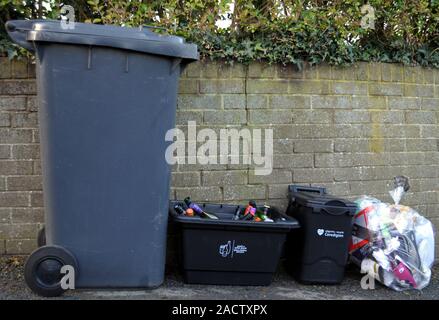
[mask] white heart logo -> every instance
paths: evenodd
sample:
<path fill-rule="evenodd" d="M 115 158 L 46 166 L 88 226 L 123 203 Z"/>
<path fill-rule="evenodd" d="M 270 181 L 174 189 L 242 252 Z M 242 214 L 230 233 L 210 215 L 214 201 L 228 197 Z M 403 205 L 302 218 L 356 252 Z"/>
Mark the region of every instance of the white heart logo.
<path fill-rule="evenodd" d="M 324 229 L 319 229 L 318 228 L 317 233 L 319 236 L 323 235 L 324 231 Z"/>

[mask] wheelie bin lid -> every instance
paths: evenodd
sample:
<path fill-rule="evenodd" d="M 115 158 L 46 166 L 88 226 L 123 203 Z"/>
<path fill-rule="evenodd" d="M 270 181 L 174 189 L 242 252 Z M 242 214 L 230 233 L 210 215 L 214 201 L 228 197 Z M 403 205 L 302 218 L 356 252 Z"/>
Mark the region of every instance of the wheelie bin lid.
<path fill-rule="evenodd" d="M 294 201 L 303 206 L 317 208 L 328 208 L 335 209 L 337 208 L 344 209 L 343 212 L 350 215 L 354 215 L 357 209 L 357 205 L 351 201 L 326 194 L 326 188 L 318 187 L 314 187 L 294 185 L 289 185 L 289 192 L 290 200 Z"/>
<path fill-rule="evenodd" d="M 30 51 L 34 51 L 34 47 L 33 42 L 43 42 L 62 43 L 95 46 L 111 47 L 140 52 L 190 60 L 194 61 L 199 59 L 199 55 L 195 44 L 186 43 L 185 39 L 177 36 L 163 35 L 151 31 L 151 27 L 135 28 L 74 22 L 71 28 L 67 28 L 58 20 L 11 20 L 6 23 L 6 29 L 12 40 L 24 48 Z"/>

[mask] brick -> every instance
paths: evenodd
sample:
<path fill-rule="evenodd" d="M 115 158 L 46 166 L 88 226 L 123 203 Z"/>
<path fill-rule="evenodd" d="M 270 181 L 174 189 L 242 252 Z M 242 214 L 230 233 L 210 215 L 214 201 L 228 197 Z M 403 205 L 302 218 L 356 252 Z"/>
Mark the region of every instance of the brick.
<path fill-rule="evenodd" d="M 404 94 L 405 96 L 416 97 L 434 97 L 434 86 L 432 85 L 426 85 L 410 84 L 406 84 L 404 87 Z"/>
<path fill-rule="evenodd" d="M 350 97 L 346 96 L 312 96 L 311 100 L 312 108 L 317 109 L 323 108 L 336 109 L 346 109 L 351 107 L 351 101 Z"/>
<path fill-rule="evenodd" d="M 343 66 L 332 66 L 331 71 L 331 79 L 336 80 L 344 80 L 344 78 L 346 74 L 345 70 L 347 69 Z"/>
<path fill-rule="evenodd" d="M 33 174 L 36 175 L 42 175 L 42 173 L 41 162 L 39 161 L 33 161 Z"/>
<path fill-rule="evenodd" d="M 389 164 L 392 165 L 420 165 L 424 164 L 425 160 L 425 157 L 423 153 L 417 152 L 395 152 L 390 154 L 390 160 Z"/>
<path fill-rule="evenodd" d="M 9 145 L 0 145 L 0 159 L 7 159 L 11 157 L 11 146 Z"/>
<path fill-rule="evenodd" d="M 34 112 L 32 113 L 14 113 L 12 116 L 12 127 L 27 128 L 34 128 L 38 127 L 38 114 Z"/>
<path fill-rule="evenodd" d="M 317 153 L 332 152 L 334 144 L 333 140 L 327 139 L 323 139 L 319 140 L 317 139 L 313 139 L 311 140 L 295 140 L 294 143 L 294 152 L 297 153 Z"/>
<path fill-rule="evenodd" d="M 321 79 L 331 79 L 331 66 L 325 63 L 321 63 L 318 67 L 318 78 Z"/>
<path fill-rule="evenodd" d="M 337 123 L 347 124 L 352 123 L 369 123 L 370 121 L 370 113 L 365 111 L 356 111 L 336 110 L 334 116 L 334 122 Z"/>
<path fill-rule="evenodd" d="M 249 122 L 256 124 L 282 124 L 291 123 L 292 119 L 291 111 L 287 110 L 250 110 L 249 113 Z"/>
<path fill-rule="evenodd" d="M 334 126 L 326 124 L 297 124 L 295 125 L 278 125 L 273 132 L 275 139 L 282 139 L 286 138 L 297 139 L 304 139 L 311 138 L 324 139 L 328 138 L 335 137 L 335 132 Z"/>
<path fill-rule="evenodd" d="M 367 95 L 367 84 L 363 83 L 349 82 L 334 82 L 332 85 L 332 92 L 335 94 L 343 94 L 362 95 Z"/>
<path fill-rule="evenodd" d="M 357 62 L 349 68 L 345 72 L 344 76 L 346 80 L 355 80 L 366 81 L 368 78 L 368 63 L 364 62 Z"/>
<path fill-rule="evenodd" d="M 366 97 L 360 96 L 352 96 L 352 103 L 351 105 L 353 109 L 385 109 L 387 108 L 387 104 L 386 97 L 380 96 L 370 96 Z"/>
<path fill-rule="evenodd" d="M 40 134 L 39 129 L 36 129 L 32 130 L 32 142 L 35 143 L 39 143 L 40 141 Z"/>
<path fill-rule="evenodd" d="M 230 110 L 226 111 L 204 111 L 204 123 L 209 124 L 242 124 L 247 122 L 247 115 L 245 110 Z"/>
<path fill-rule="evenodd" d="M 13 80 L 9 81 L 2 81 L 0 85 L 0 95 L 32 95 L 36 94 L 36 84 L 35 80 Z"/>
<path fill-rule="evenodd" d="M 422 98 L 420 104 L 421 109 L 424 110 L 429 110 L 438 111 L 439 109 L 439 99 L 431 98 Z"/>
<path fill-rule="evenodd" d="M 31 199 L 31 207 L 44 207 L 44 200 L 43 193 L 38 191 L 33 191 L 30 193 Z"/>
<path fill-rule="evenodd" d="M 333 154 L 315 154 L 315 167 L 352 167 L 357 166 L 380 165 L 388 165 L 390 161 L 390 155 L 385 153 L 346 153 L 340 154 L 337 153 Z"/>
<path fill-rule="evenodd" d="M 248 109 L 261 109 L 268 108 L 268 96 L 264 95 L 256 94 L 250 94 L 246 95 L 247 102 L 246 100 L 246 105 Z"/>
<path fill-rule="evenodd" d="M 6 178 L 4 177 L 0 177 L 0 191 L 5 191 L 6 189 Z"/>
<path fill-rule="evenodd" d="M 292 115 L 293 123 L 304 124 L 322 123 L 326 123 L 327 124 L 332 122 L 332 112 L 324 110 L 294 110 L 293 112 L 292 110 Z"/>
<path fill-rule="evenodd" d="M 419 110 L 421 105 L 421 99 L 417 98 L 405 98 L 389 97 L 388 103 L 390 109 L 400 109 L 404 110 L 408 109 L 415 110 Z"/>
<path fill-rule="evenodd" d="M 293 170 L 293 182 L 298 183 L 310 183 L 315 181 L 324 182 L 332 182 L 333 180 L 333 168 L 306 168 L 304 169 L 297 169 Z"/>
<path fill-rule="evenodd" d="M 246 92 L 251 94 L 252 93 L 288 93 L 288 89 L 289 83 L 287 80 L 268 80 L 254 79 L 250 80 L 249 78 L 246 83 Z"/>
<path fill-rule="evenodd" d="M 12 176 L 7 178 L 7 185 L 8 191 L 27 191 L 42 190 L 42 177 L 40 176 Z"/>
<path fill-rule="evenodd" d="M 222 201 L 222 195 L 221 188 L 216 186 L 210 187 L 203 186 L 205 187 L 180 188 L 176 188 L 176 195 L 177 199 L 183 199 L 190 196 L 193 201 Z"/>
<path fill-rule="evenodd" d="M 392 63 L 390 66 L 391 72 L 391 78 L 392 82 L 403 82 L 404 80 L 404 70 L 402 66 L 402 65 Z"/>
<path fill-rule="evenodd" d="M 200 186 L 200 180 L 201 182 L 200 173 L 198 172 L 173 172 L 171 176 L 171 185 L 174 187 L 183 187 Z"/>
<path fill-rule="evenodd" d="M 246 107 L 246 95 L 242 94 L 227 94 L 223 95 L 223 105 L 224 109 L 245 109 Z"/>
<path fill-rule="evenodd" d="M 328 81 L 320 80 L 315 81 L 307 80 L 291 80 L 289 84 L 289 93 L 294 94 L 328 94 L 329 92 L 329 83 Z"/>
<path fill-rule="evenodd" d="M 276 154 L 290 154 L 294 152 L 294 140 L 290 139 L 273 139 L 273 153 Z"/>
<path fill-rule="evenodd" d="M 414 137 L 412 138 L 420 137 L 420 130 L 419 126 L 411 125 L 392 125 L 386 124 L 381 127 L 381 133 L 382 137 L 387 138 L 401 138 Z M 374 137 L 373 134 L 372 132 L 372 137 Z"/>
<path fill-rule="evenodd" d="M 262 63 L 254 62 L 249 65 L 248 70 L 248 77 L 251 78 L 274 78 L 276 75 L 276 66 L 274 65 L 270 65 L 266 63 Z"/>
<path fill-rule="evenodd" d="M 421 128 L 421 138 L 439 138 L 439 126 L 435 125 L 422 125 Z"/>
<path fill-rule="evenodd" d="M 11 211 L 11 219 L 13 224 L 32 223 L 43 223 L 44 221 L 44 209 L 42 208 L 12 208 Z"/>
<path fill-rule="evenodd" d="M 388 63 L 382 63 L 381 68 L 382 66 L 382 81 L 387 82 L 388 82 L 392 81 L 391 68 L 392 64 Z"/>
<path fill-rule="evenodd" d="M 205 61 L 207 62 L 202 62 L 201 73 L 201 77 L 204 78 L 218 78 L 218 71 L 220 63 L 216 62 L 209 62 Z"/>
<path fill-rule="evenodd" d="M 245 84 L 244 80 L 238 80 L 204 80 L 200 81 L 200 93 L 245 93 Z"/>
<path fill-rule="evenodd" d="M 29 204 L 29 194 L 24 192 L 0 192 L 0 202 L 3 207 L 19 207 L 28 206 Z M 0 239 L 2 238 L 0 235 Z"/>
<path fill-rule="evenodd" d="M 27 239 L 36 238 L 37 234 L 37 224 L 11 224 L 9 225 L 0 225 L 0 239 Z"/>
<path fill-rule="evenodd" d="M 0 162 L 0 175 L 23 175 L 32 174 L 33 166 L 31 161 L 22 161 L 4 160 Z"/>
<path fill-rule="evenodd" d="M 420 72 L 420 68 L 407 66 L 404 66 L 404 82 L 415 83 L 423 83 L 423 79 L 422 72 Z"/>
<path fill-rule="evenodd" d="M 178 91 L 181 95 L 181 93 L 185 94 L 190 93 L 195 94 L 199 92 L 198 87 L 199 85 L 198 80 L 188 79 L 181 79 L 179 82 L 179 87 Z"/>
<path fill-rule="evenodd" d="M 401 85 L 397 84 L 380 83 L 378 84 L 369 84 L 368 86 L 370 95 L 376 95 L 383 96 L 381 95 L 388 96 L 402 96 L 403 94 L 403 88 Z"/>
<path fill-rule="evenodd" d="M 176 124 L 179 125 L 187 125 L 188 121 L 196 121 L 197 124 L 201 124 L 203 121 L 203 115 L 202 111 L 188 111 L 178 110 L 176 114 Z"/>
<path fill-rule="evenodd" d="M 279 109 L 309 109 L 311 106 L 311 101 L 310 97 L 306 96 L 294 95 L 273 95 L 269 97 L 269 106 L 270 108 Z"/>
<path fill-rule="evenodd" d="M 370 112 L 371 117 L 371 121 L 374 123 L 378 123 L 399 124 L 403 124 L 405 119 L 403 111 L 391 110 L 393 111 L 374 111 Z"/>
<path fill-rule="evenodd" d="M 258 184 L 279 183 L 291 183 L 292 179 L 292 176 L 291 171 L 287 170 L 273 169 L 270 175 L 255 175 L 254 172 L 250 172 L 249 175 L 249 183 L 252 184 Z"/>
<path fill-rule="evenodd" d="M 26 107 L 27 111 L 34 112 L 38 111 L 38 106 L 37 97 L 35 96 L 28 96 L 26 99 Z"/>
<path fill-rule="evenodd" d="M 36 63 L 32 62 L 31 61 L 28 65 L 28 77 L 31 79 L 35 79 L 36 77 Z"/>
<path fill-rule="evenodd" d="M 268 195 L 269 199 L 286 198 L 288 197 L 288 188 L 289 184 L 275 184 L 271 185 L 268 185 Z"/>
<path fill-rule="evenodd" d="M 410 112 L 406 112 L 406 122 L 409 124 L 437 124 L 437 116 L 435 112 L 427 111 L 408 111 Z"/>
<path fill-rule="evenodd" d="M 311 80 L 317 79 L 319 78 L 318 73 L 319 66 L 311 66 L 308 64 L 306 64 L 303 69 L 303 74 L 305 79 L 313 79 Z"/>
<path fill-rule="evenodd" d="M 371 147 L 372 147 L 371 143 L 374 142 L 379 144 L 383 146 L 383 151 L 395 152 L 400 151 L 405 151 L 405 139 L 335 139 L 334 150 L 336 152 L 369 152 L 373 151 Z"/>
<path fill-rule="evenodd" d="M 438 190 L 439 186 L 439 180 L 438 178 L 428 179 L 429 178 L 420 180 L 420 190 L 423 191 L 434 191 Z"/>
<path fill-rule="evenodd" d="M 32 130 L 22 129 L 8 129 L 0 128 L 0 140 L 1 142 L 6 144 L 19 143 L 27 143 L 32 142 Z"/>
<path fill-rule="evenodd" d="M 218 95 L 178 95 L 178 109 L 221 109 L 221 97 Z"/>
<path fill-rule="evenodd" d="M 300 79 L 304 77 L 303 70 L 299 70 L 299 68 L 295 65 L 292 64 L 284 65 L 281 64 L 277 66 L 277 74 L 279 78 L 285 78 Z"/>
<path fill-rule="evenodd" d="M 7 79 L 11 78 L 11 64 L 8 58 L 6 57 L 0 57 L 0 79 Z"/>
<path fill-rule="evenodd" d="M 0 206 L 0 225 L 5 224 L 10 224 L 11 222 L 11 209 L 9 208 L 1 208 Z"/>
<path fill-rule="evenodd" d="M 245 78 L 247 73 L 247 66 L 239 63 L 234 62 L 233 64 L 229 64 L 223 63 L 219 64 L 218 69 L 218 78 Z"/>
<path fill-rule="evenodd" d="M 14 59 L 13 61 L 12 59 L 12 77 L 16 79 L 23 78 L 27 78 L 28 76 L 28 61 L 27 59 L 23 59 L 19 60 L 18 59 Z"/>
<path fill-rule="evenodd" d="M 248 184 L 248 172 L 245 170 L 234 170 L 230 171 L 203 171 L 202 177 L 202 181 L 203 185 L 208 186 L 213 186 L 236 185 Z"/>
<path fill-rule="evenodd" d="M 185 72 L 185 73 L 187 77 L 192 77 L 199 78 L 201 75 L 201 69 L 203 68 L 203 64 L 200 62 L 195 62 L 187 65 Z"/>
<path fill-rule="evenodd" d="M 424 76 L 424 83 L 429 84 L 434 84 L 434 69 L 430 68 L 423 68 Z"/>
<path fill-rule="evenodd" d="M 37 247 L 37 241 L 34 239 L 21 239 L 19 240 L 6 240 L 6 253 L 9 254 L 27 254 L 34 251 Z"/>
<path fill-rule="evenodd" d="M 248 199 L 260 200 L 261 199 L 266 199 L 266 185 L 231 185 L 229 186 L 224 186 L 224 200 L 244 200 L 248 201 Z"/>
<path fill-rule="evenodd" d="M 0 96 L 0 111 L 24 111 L 26 108 L 26 98 L 24 97 L 5 97 Z"/>
<path fill-rule="evenodd" d="M 385 193 L 389 191 L 390 190 L 389 181 L 381 180 L 383 181 L 351 181 L 349 182 L 350 188 L 350 194 L 353 195 L 358 196 L 365 195 L 373 193 Z"/>
<path fill-rule="evenodd" d="M 9 127 L 11 124 L 10 118 L 10 114 L 8 113 L 0 113 L 0 127 Z"/>
<path fill-rule="evenodd" d="M 314 162 L 312 154 L 291 154 L 283 155 L 275 154 L 274 156 L 273 163 L 273 167 L 276 168 L 290 169 L 297 168 L 303 168 L 312 167 Z"/>
<path fill-rule="evenodd" d="M 438 139 L 407 139 L 406 141 L 406 145 L 407 151 L 439 151 Z"/>
<path fill-rule="evenodd" d="M 316 183 L 312 183 L 311 186 L 314 187 L 322 187 L 326 188 L 326 192 L 329 194 L 336 196 L 346 196 L 350 194 L 350 192 L 349 183 L 345 182 L 325 182 L 323 183 L 320 182 Z"/>
<path fill-rule="evenodd" d="M 369 75 L 368 79 L 372 81 L 381 81 L 382 77 L 382 64 L 378 63 L 369 63 Z"/>
<path fill-rule="evenodd" d="M 40 149 L 39 144 L 22 144 L 20 145 L 13 145 L 12 148 L 12 154 L 13 158 L 18 160 L 25 159 L 39 159 L 40 157 Z"/>

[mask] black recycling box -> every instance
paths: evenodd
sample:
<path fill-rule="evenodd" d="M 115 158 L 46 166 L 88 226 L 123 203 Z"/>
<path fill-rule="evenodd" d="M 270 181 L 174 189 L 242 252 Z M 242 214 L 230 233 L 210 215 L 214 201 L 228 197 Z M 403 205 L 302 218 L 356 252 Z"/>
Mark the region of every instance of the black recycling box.
<path fill-rule="evenodd" d="M 220 220 L 214 220 L 197 217 L 191 217 L 180 215 L 173 209 L 176 204 L 182 204 L 182 201 L 170 201 L 170 213 L 171 219 L 176 225 L 179 232 L 181 268 L 182 268 L 185 283 L 232 285 L 269 285 L 277 268 L 286 238 L 287 232 L 300 226 L 295 219 L 279 213 L 276 209 L 270 208 L 269 214 L 275 222 L 237 221 L 233 220 L 236 211 L 244 206 L 234 205 L 211 204 L 197 203 L 203 210 L 218 216 Z"/>
<path fill-rule="evenodd" d="M 348 257 L 348 246 L 352 231 L 353 219 L 356 209 L 355 203 L 326 194 L 326 188 L 307 187 L 294 185 L 289 185 L 289 205 L 286 214 L 297 219 L 301 226 L 300 230 L 288 236 L 286 248 L 286 261 L 287 269 L 299 282 L 308 283 L 337 284 L 343 280 L 345 268 Z"/>

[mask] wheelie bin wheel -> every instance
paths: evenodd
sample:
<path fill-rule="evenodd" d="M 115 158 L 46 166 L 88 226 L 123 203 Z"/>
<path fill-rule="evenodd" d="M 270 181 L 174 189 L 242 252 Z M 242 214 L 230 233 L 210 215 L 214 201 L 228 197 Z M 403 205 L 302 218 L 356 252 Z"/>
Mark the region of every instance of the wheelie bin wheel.
<path fill-rule="evenodd" d="M 33 292 L 41 296 L 48 297 L 57 297 L 64 293 L 66 290 L 62 288 L 61 281 L 64 275 L 61 272 L 61 268 L 66 265 L 73 266 L 76 277 L 78 273 L 78 265 L 74 256 L 65 248 L 58 246 L 44 246 L 35 250 L 26 261 L 24 274 L 26 283 Z"/>
<path fill-rule="evenodd" d="M 37 241 L 38 248 L 46 245 L 46 240 L 45 227 L 43 227 L 43 228 L 39 230 Z"/>

